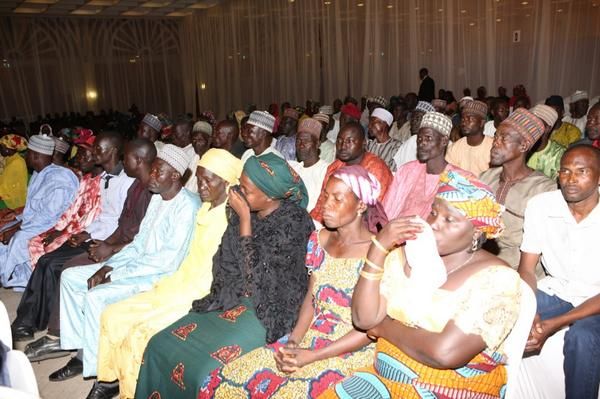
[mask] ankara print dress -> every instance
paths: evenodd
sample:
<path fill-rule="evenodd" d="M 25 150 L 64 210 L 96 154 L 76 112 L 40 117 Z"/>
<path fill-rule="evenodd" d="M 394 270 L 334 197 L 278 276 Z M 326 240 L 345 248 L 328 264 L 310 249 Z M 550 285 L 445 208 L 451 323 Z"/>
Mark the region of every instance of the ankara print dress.
<path fill-rule="evenodd" d="M 275 351 L 287 342 L 287 335 L 273 344 L 259 348 L 220 368 L 215 370 L 207 377 L 198 395 L 198 399 L 218 398 L 315 398 L 330 386 L 341 380 L 354 369 L 368 366 L 372 363 L 374 352 L 374 343 L 357 351 L 312 363 L 291 374 L 278 372 L 273 355 Z M 362 263 L 360 259 L 333 258 L 319 245 L 318 232 L 311 234 L 307 248 L 307 267 L 316 279 L 313 289 L 313 306 L 314 314 L 312 323 L 300 344 L 300 348 L 318 349 L 329 345 L 353 330 L 351 315 L 351 298 Z"/>

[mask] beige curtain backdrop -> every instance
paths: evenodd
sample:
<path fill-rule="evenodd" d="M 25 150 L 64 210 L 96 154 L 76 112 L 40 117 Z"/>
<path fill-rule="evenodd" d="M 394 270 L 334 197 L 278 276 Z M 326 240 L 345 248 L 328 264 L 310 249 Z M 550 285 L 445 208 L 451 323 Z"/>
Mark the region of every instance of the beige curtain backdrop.
<path fill-rule="evenodd" d="M 600 92 L 600 0 L 294 0 L 228 0 L 215 7 L 184 18 L 163 20 L 149 19 L 0 18 L 0 54 L 11 66 L 0 65 L 0 108 L 5 118 L 16 114 L 29 118 L 40 113 L 107 108 L 126 110 L 133 101 L 143 110 L 173 114 L 211 109 L 220 117 L 235 109 L 245 109 L 250 103 L 265 109 L 269 103 L 287 101 L 302 105 L 308 98 L 330 104 L 336 97 L 372 95 L 390 96 L 418 90 L 418 68 L 425 66 L 436 81 L 436 88 L 451 89 L 458 99 L 464 87 L 486 86 L 491 96 L 500 84 L 511 90 L 515 84 L 524 83 L 534 103 L 551 94 L 569 95 L 576 89 L 588 90 L 593 97 Z M 97 92 L 97 99 L 91 100 L 85 96 L 91 89 Z M 516 33 L 520 41 L 513 42 Z"/>

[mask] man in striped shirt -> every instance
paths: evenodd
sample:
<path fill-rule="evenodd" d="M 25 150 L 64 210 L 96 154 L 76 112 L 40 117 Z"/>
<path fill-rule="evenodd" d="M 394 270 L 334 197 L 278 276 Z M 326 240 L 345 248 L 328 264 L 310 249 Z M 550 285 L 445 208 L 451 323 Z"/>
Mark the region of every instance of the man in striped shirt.
<path fill-rule="evenodd" d="M 367 150 L 380 158 L 385 162 L 392 172 L 395 172 L 397 168 L 394 156 L 402 144 L 403 143 L 398 140 L 391 138 L 389 134 L 389 130 L 393 122 L 393 115 L 383 108 L 376 108 L 371 115 L 368 128 L 369 139 L 367 143 Z"/>

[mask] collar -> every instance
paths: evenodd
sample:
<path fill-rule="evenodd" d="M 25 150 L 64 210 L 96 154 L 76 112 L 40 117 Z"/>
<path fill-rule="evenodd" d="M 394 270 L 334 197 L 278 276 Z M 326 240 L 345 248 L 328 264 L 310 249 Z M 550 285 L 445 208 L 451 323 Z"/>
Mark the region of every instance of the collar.
<path fill-rule="evenodd" d="M 597 219 L 600 223 L 600 203 L 596 205 L 592 211 L 580 222 L 576 223 L 574 217 L 570 211 L 567 203 L 564 199 L 560 190 L 554 191 L 558 197 L 557 206 L 548 206 L 548 216 L 552 218 L 561 218 L 567 221 L 571 221 L 576 224 L 581 225 L 592 222 Z"/>
<path fill-rule="evenodd" d="M 107 176 L 109 176 L 114 177 L 120 175 L 123 171 L 124 168 L 122 162 L 119 162 L 116 166 L 113 172 L 115 173 L 109 173 L 106 171 L 105 170 L 102 174 L 102 178 L 104 178 Z"/>

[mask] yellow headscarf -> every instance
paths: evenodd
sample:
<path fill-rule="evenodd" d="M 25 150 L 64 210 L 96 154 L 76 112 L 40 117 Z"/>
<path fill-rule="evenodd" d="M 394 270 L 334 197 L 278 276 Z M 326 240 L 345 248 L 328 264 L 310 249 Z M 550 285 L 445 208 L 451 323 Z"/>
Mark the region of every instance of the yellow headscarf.
<path fill-rule="evenodd" d="M 2 145 L 9 149 L 17 150 L 17 152 L 21 152 L 27 149 L 27 140 L 21 136 L 14 134 L 9 134 L 0 138 L 0 145 Z"/>
<path fill-rule="evenodd" d="M 211 148 L 204 154 L 198 162 L 198 165 L 210 171 L 229 183 L 230 185 L 234 185 L 238 184 L 240 175 L 241 175 L 243 166 L 242 161 L 224 149 Z"/>

